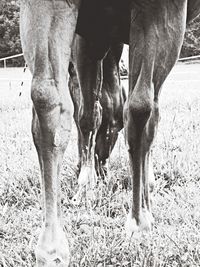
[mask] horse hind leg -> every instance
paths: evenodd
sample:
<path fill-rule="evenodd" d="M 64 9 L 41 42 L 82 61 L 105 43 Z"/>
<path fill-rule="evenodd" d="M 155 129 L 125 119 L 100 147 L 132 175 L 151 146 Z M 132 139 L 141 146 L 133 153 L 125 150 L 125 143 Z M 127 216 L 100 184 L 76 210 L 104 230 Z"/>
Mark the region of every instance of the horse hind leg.
<path fill-rule="evenodd" d="M 113 116 L 112 111 L 111 114 L 110 114 L 107 108 L 104 104 L 102 104 L 103 108 L 103 113 L 104 113 L 104 109 L 105 107 L 105 112 L 108 114 L 103 114 L 102 118 L 102 123 L 98 131 L 96 139 L 95 153 L 96 165 L 96 170 L 98 174 L 99 177 L 105 179 L 109 178 L 109 166 L 108 162 L 109 158 L 117 140 L 119 131 L 122 129 L 123 125 L 123 119 L 122 115 L 123 111 L 123 108 L 121 108 L 121 112 L 118 113 L 119 116 Z M 113 98 L 108 100 L 115 101 L 114 96 Z M 109 114 L 109 119 L 108 117 Z"/>
<path fill-rule="evenodd" d="M 93 190 L 97 183 L 97 174 L 95 168 L 95 154 L 96 138 L 97 132 L 101 123 L 102 111 L 102 109 L 99 101 L 97 100 L 94 104 L 92 120 L 93 124 L 93 129 L 89 130 L 88 131 L 86 135 L 83 135 L 82 130 L 80 134 L 83 138 L 79 139 L 82 142 L 81 147 L 82 145 L 81 158 L 81 166 L 79 175 L 78 179 L 78 183 L 79 187 L 78 191 L 72 200 L 75 205 L 79 204 L 81 200 L 84 193 L 85 191 L 86 193 L 88 198 L 93 201 L 95 198 Z M 81 129 L 81 125 L 80 128 Z"/>
<path fill-rule="evenodd" d="M 72 200 L 72 204 L 78 205 L 80 202 L 86 190 L 84 189 L 91 189 L 95 187 L 96 183 L 95 159 L 95 151 L 94 151 L 97 132 L 101 123 L 102 111 L 101 106 L 99 100 L 94 98 L 95 92 L 94 88 L 101 87 L 101 61 L 97 62 L 95 61 L 93 65 L 89 59 L 89 63 L 87 57 L 80 67 L 81 60 L 83 60 L 84 56 L 81 45 L 82 43 L 82 39 L 76 36 L 75 41 L 73 48 L 80 45 L 80 54 L 76 55 L 72 54 L 72 60 L 75 59 L 73 63 L 71 61 L 69 68 L 70 77 L 69 84 L 70 91 L 74 105 L 75 110 L 74 115 L 75 122 L 77 127 L 78 135 L 79 168 L 78 175 L 78 191 Z M 100 75 L 100 85 L 96 80 L 98 75 Z M 87 72 L 86 77 L 81 75 L 85 71 Z M 93 70 L 96 68 L 96 72 L 92 74 L 91 66 Z M 88 101 L 89 98 L 91 100 L 86 104 L 84 103 Z M 89 190 L 91 194 L 93 190 Z M 89 193 L 86 194 L 89 196 Z"/>
<path fill-rule="evenodd" d="M 119 131 L 123 128 L 123 109 L 124 103 L 126 99 L 125 91 L 120 81 L 119 66 L 119 60 L 120 60 L 123 48 L 123 44 L 117 43 L 112 45 L 103 62 L 103 80 L 102 91 L 101 104 L 103 109 L 102 122 L 97 134 L 95 151 L 96 157 L 96 164 L 98 173 L 105 179 L 108 173 L 108 160 L 112 151 L 117 140 Z"/>
<path fill-rule="evenodd" d="M 102 60 L 98 60 L 91 58 L 89 54 L 87 42 L 82 38 L 80 36 L 76 36 L 73 46 L 72 51 L 72 60 L 77 72 L 78 79 L 80 87 L 82 98 L 81 104 L 82 108 L 77 124 L 78 128 L 79 140 L 80 170 L 78 181 L 78 191 L 71 201 L 76 205 L 79 204 L 84 194 L 90 198 L 94 199 L 93 189 L 96 184 L 95 157 L 95 144 L 97 132 L 101 124 L 102 114 L 102 108 L 99 100 L 102 83 Z"/>

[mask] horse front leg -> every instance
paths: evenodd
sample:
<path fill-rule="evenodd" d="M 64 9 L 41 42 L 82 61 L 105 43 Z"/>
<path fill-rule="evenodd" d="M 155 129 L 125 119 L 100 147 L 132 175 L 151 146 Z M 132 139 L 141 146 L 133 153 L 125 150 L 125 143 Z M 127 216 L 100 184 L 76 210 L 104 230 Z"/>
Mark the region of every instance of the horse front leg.
<path fill-rule="evenodd" d="M 31 88 L 31 96 L 33 103 L 33 113 L 32 130 L 34 142 L 38 153 L 42 179 L 42 191 L 44 202 L 43 216 L 44 220 L 36 250 L 36 259 L 38 267 L 53 267 L 57 266 L 62 267 L 69 265 L 70 257 L 68 242 L 62 227 L 61 211 L 60 186 L 59 177 L 63 156 L 69 140 L 72 124 L 73 106 L 67 84 L 68 65 L 71 54 L 71 46 L 74 34 L 77 16 L 77 7 L 73 5 L 69 7 L 66 1 L 55 1 L 57 2 L 34 0 L 22 1 L 21 8 L 21 36 L 24 54 L 33 76 Z"/>
<path fill-rule="evenodd" d="M 178 58 L 184 35 L 186 22 L 187 1 L 178 0 L 176 3 L 167 1 L 153 5 L 146 4 L 145 8 L 138 0 L 136 7 L 133 3 L 131 17 L 129 61 L 129 94 L 125 105 L 124 118 L 126 137 L 130 160 L 133 193 L 132 191 L 132 205 L 127 219 L 126 226 L 127 233 L 130 235 L 135 232 L 151 229 L 153 221 L 151 209 L 150 192 L 150 180 L 153 177 L 150 151 L 157 129 L 159 118 L 159 95 L 162 85 Z"/>

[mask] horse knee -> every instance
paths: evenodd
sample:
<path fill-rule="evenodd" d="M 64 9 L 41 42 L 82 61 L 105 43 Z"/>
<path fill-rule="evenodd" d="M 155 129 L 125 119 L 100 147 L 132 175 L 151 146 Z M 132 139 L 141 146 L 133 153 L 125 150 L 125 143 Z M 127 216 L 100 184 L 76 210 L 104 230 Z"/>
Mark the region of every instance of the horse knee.
<path fill-rule="evenodd" d="M 63 147 L 64 143 L 68 142 L 69 133 L 71 129 L 72 120 L 73 112 L 73 106 L 71 101 L 61 100 L 61 93 L 55 83 L 54 79 L 43 79 L 33 78 L 31 90 L 31 96 L 36 114 L 33 116 L 32 129 L 34 139 L 42 138 L 43 146 L 45 145 L 59 147 Z"/>
<path fill-rule="evenodd" d="M 134 131 L 139 134 L 141 134 L 147 123 L 147 122 L 151 116 L 153 109 L 153 105 L 152 101 L 148 98 L 142 97 L 135 95 L 130 98 L 128 107 L 126 108 L 127 116 L 126 114 L 129 124 L 129 128 L 131 125 L 131 129 L 133 127 L 135 128 Z"/>
<path fill-rule="evenodd" d="M 44 114 L 43 112 L 48 112 L 52 110 L 60 105 L 60 98 L 57 87 L 56 88 L 55 80 L 51 79 L 47 79 L 33 78 L 31 88 L 31 96 L 33 103 L 38 115 L 41 113 Z"/>
<path fill-rule="evenodd" d="M 133 98 L 130 104 L 130 111 L 135 119 L 144 120 L 146 121 L 149 118 L 152 111 L 152 100 L 151 102 L 150 98 L 141 97 L 136 95 L 136 96 L 131 97 Z"/>

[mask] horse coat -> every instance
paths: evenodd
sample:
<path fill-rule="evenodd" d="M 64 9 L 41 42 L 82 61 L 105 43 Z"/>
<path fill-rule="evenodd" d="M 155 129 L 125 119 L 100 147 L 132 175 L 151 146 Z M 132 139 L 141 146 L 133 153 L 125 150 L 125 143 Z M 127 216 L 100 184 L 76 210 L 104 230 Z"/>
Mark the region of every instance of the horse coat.
<path fill-rule="evenodd" d="M 80 7 L 77 23 L 76 32 L 78 34 L 85 38 L 89 43 L 95 57 L 102 58 L 104 54 L 109 48 L 112 43 L 124 43 L 129 44 L 130 13 L 130 0 L 82 0 Z"/>

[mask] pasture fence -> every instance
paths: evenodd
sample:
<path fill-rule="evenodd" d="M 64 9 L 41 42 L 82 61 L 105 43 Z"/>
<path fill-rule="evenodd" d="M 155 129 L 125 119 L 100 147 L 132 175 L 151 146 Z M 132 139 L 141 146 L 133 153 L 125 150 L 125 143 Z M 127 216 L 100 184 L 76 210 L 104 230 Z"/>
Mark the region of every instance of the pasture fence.
<path fill-rule="evenodd" d="M 2 58 L 0 58 L 0 62 L 3 62 L 4 69 L 5 68 L 7 67 L 7 62 L 6 64 L 7 60 L 19 57 L 22 57 L 23 55 L 23 53 L 19 53 L 21 54 L 18 54 L 6 57 Z"/>
<path fill-rule="evenodd" d="M 197 56 L 193 56 L 180 58 L 179 59 L 178 61 L 180 62 L 184 62 L 189 61 L 189 62 L 194 61 L 200 59 L 200 55 L 195 55 Z"/>
<path fill-rule="evenodd" d="M 13 89 L 20 91 L 20 95 L 25 81 L 26 83 L 30 80 L 30 76 L 28 72 L 25 76 L 25 73 L 27 68 L 27 64 L 25 62 L 24 68 L 20 67 L 14 68 L 10 66 L 12 66 L 11 62 L 7 62 L 7 61 L 11 61 L 16 58 L 16 59 L 21 57 L 22 59 L 23 57 L 23 53 L 22 53 L 2 58 L 0 58 L 0 66 L 2 66 L 0 69 L 2 69 L 0 76 L 0 89 L 2 90 L 5 88 L 9 89 L 9 91 Z M 24 62 L 21 59 L 20 60 L 20 62 Z M 18 64 L 17 64 L 18 66 L 20 65 Z M 3 61 L 3 64 L 1 64 L 2 63 Z"/>

